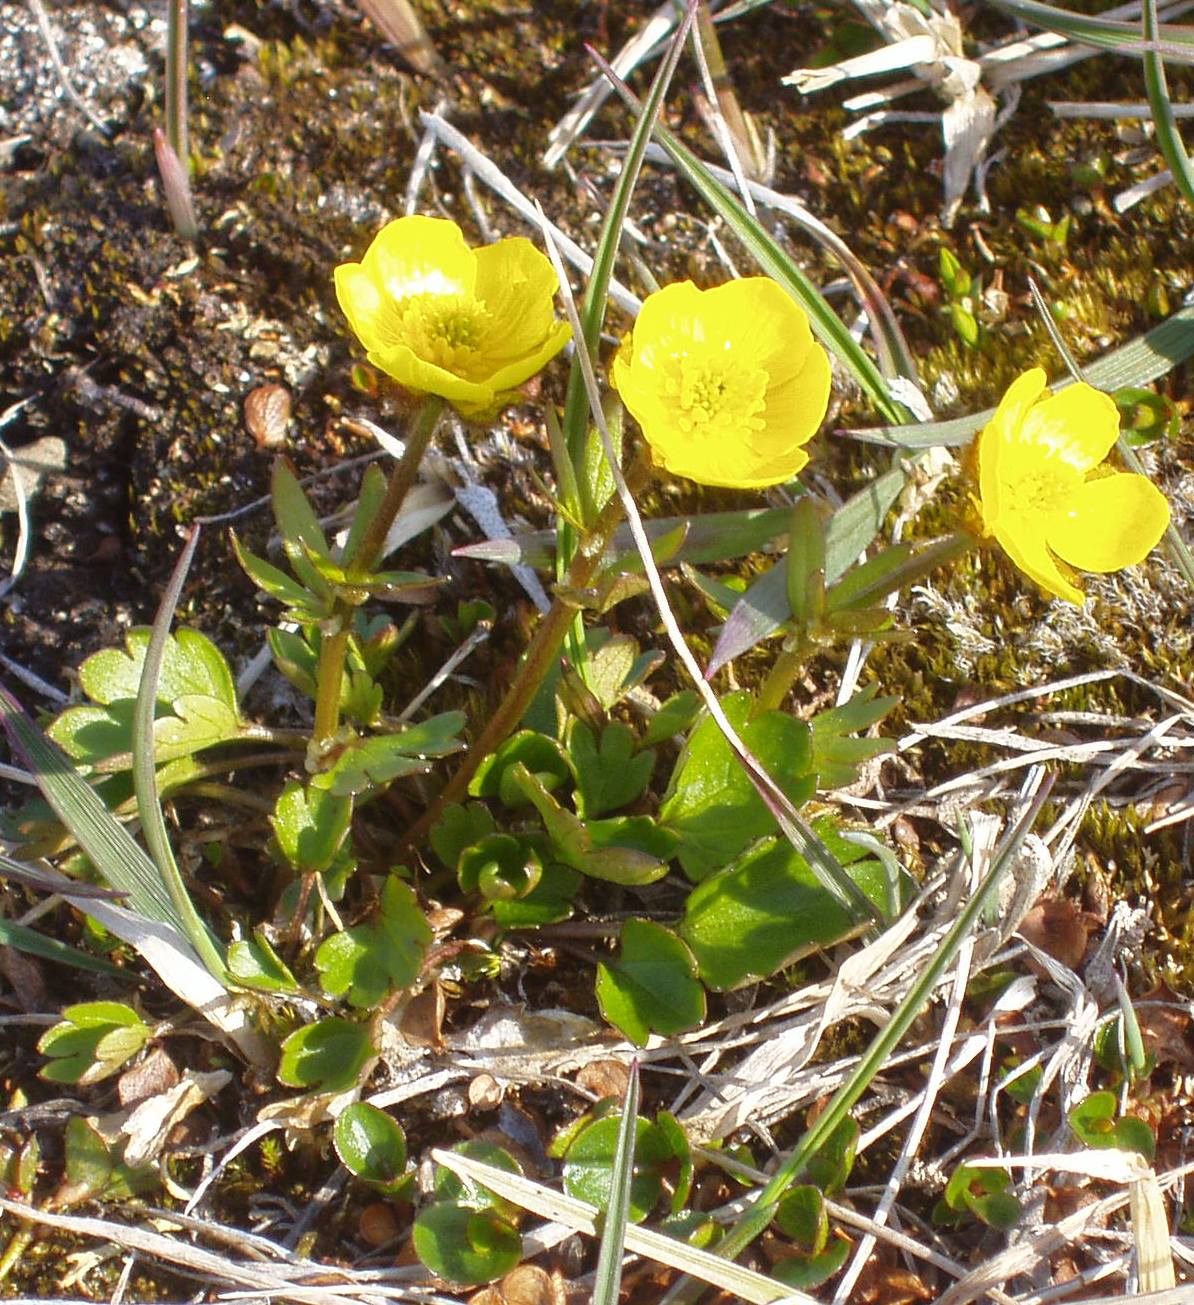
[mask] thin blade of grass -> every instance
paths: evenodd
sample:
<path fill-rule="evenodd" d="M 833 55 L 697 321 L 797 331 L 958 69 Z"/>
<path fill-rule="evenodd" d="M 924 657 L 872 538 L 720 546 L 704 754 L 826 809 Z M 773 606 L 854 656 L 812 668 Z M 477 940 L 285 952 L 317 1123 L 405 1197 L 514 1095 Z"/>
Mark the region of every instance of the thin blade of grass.
<path fill-rule="evenodd" d="M 569 378 L 562 428 L 572 466 L 579 467 L 589 418 L 589 406 L 579 354 L 583 347 L 591 363 L 595 355 L 606 313 L 609 289 L 623 228 L 648 145 L 695 14 L 695 7 L 690 4 L 684 20 L 679 24 L 647 96 L 604 220 L 580 312 L 581 333 L 576 339 L 576 349 Z M 570 552 L 561 547 L 561 562 L 570 561 Z"/>
<path fill-rule="evenodd" d="M 936 986 L 995 893 L 1002 878 L 1034 824 L 1052 788 L 1052 778 L 1040 767 L 1033 767 L 1025 786 L 1026 809 L 993 855 L 985 876 L 943 939 L 933 959 L 861 1057 L 857 1068 L 838 1090 L 740 1220 L 717 1245 L 717 1253 L 731 1259 L 751 1243 L 770 1225 L 779 1199 L 848 1115 L 932 996 Z M 701 1284 L 681 1281 L 664 1299 L 663 1305 L 677 1305 L 694 1300 L 701 1290 Z"/>
<path fill-rule="evenodd" d="M 173 904 L 152 861 L 81 776 L 65 754 L 36 727 L 8 692 L 0 687 L 0 717 L 14 751 L 35 776 L 44 797 L 108 884 L 126 894 L 129 906 L 147 918 L 182 929 Z"/>
<path fill-rule="evenodd" d="M 840 864 L 761 763 L 744 744 L 705 677 L 674 615 L 640 514 L 619 463 L 601 405 L 599 390 L 592 359 L 585 350 L 576 350 L 593 419 L 601 438 L 605 456 L 665 632 L 714 722 L 785 836 L 805 859 L 822 885 L 837 899 L 852 920 L 878 926 L 884 923 L 881 912 Z M 559 253 L 544 214 L 541 225 L 547 251 L 560 278 L 566 311 L 575 331 L 580 330 L 576 306 L 568 290 Z"/>
<path fill-rule="evenodd" d="M 57 962 L 81 970 L 116 977 L 133 978 L 128 972 L 102 958 L 93 956 L 59 940 L 13 921 L 0 919 L 0 945 L 10 946 L 29 955 L 53 962 Z"/>
<path fill-rule="evenodd" d="M 633 1225 L 626 1227 L 625 1250 L 687 1274 L 731 1294 L 732 1298 L 758 1305 L 782 1301 L 786 1305 L 817 1305 L 815 1298 L 671 1236 Z M 433 1150 L 431 1158 L 439 1165 L 480 1185 L 529 1212 L 592 1236 L 598 1232 L 599 1211 L 594 1206 L 548 1188 L 517 1173 L 491 1166 L 473 1157 L 448 1150 Z"/>
<path fill-rule="evenodd" d="M 1163 376 L 1194 355 L 1194 303 L 1183 307 L 1159 325 L 1087 366 L 1084 370 L 1087 381 L 1097 388 L 1110 391 L 1129 386 L 1143 386 Z M 978 413 L 944 421 L 849 430 L 845 432 L 862 440 L 905 448 L 956 447 L 966 445 L 994 414 L 995 408 L 988 408 Z M 1055 393 L 1073 382 L 1063 379 L 1050 386 Z"/>
<path fill-rule="evenodd" d="M 873 403 L 889 420 L 899 421 L 906 411 L 892 399 L 880 369 L 857 342 L 824 297 L 764 227 L 724 185 L 662 125 L 655 124 L 654 135 L 686 179 L 731 228 L 766 274 L 772 277 L 807 313 L 814 333 L 855 378 Z M 632 111 L 640 111 L 640 102 L 603 59 L 592 54 Z"/>
<path fill-rule="evenodd" d="M 640 1094 L 640 1074 L 638 1060 L 631 1062 L 612 1168 L 608 1205 L 605 1215 L 591 1305 L 618 1305 L 635 1159 L 636 1128 Z"/>
<path fill-rule="evenodd" d="M 1135 25 L 1122 21 L 1077 13 L 1033 0 L 990 0 L 994 7 L 1029 24 L 1064 35 L 1072 40 L 1116 53 L 1136 57 L 1145 52 L 1161 53 L 1177 62 L 1194 63 L 1194 29 L 1171 25 L 1161 26 L 1153 37 L 1141 42 Z"/>
<path fill-rule="evenodd" d="M 174 612 L 199 539 L 200 528 L 193 525 L 186 544 L 161 600 L 146 650 L 132 721 L 132 776 L 138 811 L 147 846 L 163 885 L 171 900 L 177 923 L 215 978 L 224 983 L 227 973 L 215 941 L 197 912 L 186 888 L 171 846 L 160 804 L 157 781 L 154 721 L 161 667 Z"/>
<path fill-rule="evenodd" d="M 1178 187 L 1188 204 L 1194 205 L 1194 170 L 1179 131 L 1160 54 L 1150 51 L 1143 55 L 1145 87 L 1155 126 L 1157 145 Z M 1155 42 L 1158 35 L 1158 18 L 1155 0 L 1145 0 L 1142 17 L 1142 29 L 1146 42 Z"/>

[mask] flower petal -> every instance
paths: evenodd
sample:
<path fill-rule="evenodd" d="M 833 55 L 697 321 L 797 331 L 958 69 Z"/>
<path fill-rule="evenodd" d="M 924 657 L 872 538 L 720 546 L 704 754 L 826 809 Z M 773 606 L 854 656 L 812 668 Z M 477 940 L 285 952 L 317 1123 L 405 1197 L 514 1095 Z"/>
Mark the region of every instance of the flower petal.
<path fill-rule="evenodd" d="M 369 352 L 392 341 L 392 333 L 388 338 L 385 331 L 387 303 L 378 285 L 359 263 L 345 263 L 334 269 L 334 283 L 338 301 L 353 332 Z"/>
<path fill-rule="evenodd" d="M 383 293 L 396 300 L 422 295 L 471 296 L 477 275 L 475 257 L 456 222 L 415 215 L 390 221 L 376 236 L 364 255 L 361 265 Z"/>
<path fill-rule="evenodd" d="M 978 457 L 983 526 L 987 533 L 992 532 L 1006 505 L 1004 492 L 1005 454 L 1015 441 L 1028 413 L 1046 388 L 1047 378 L 1043 369 L 1033 368 L 1020 375 L 1006 391 L 989 423 L 983 428 L 978 441 Z"/>
<path fill-rule="evenodd" d="M 1102 462 L 1113 447 L 1119 432 L 1119 412 L 1110 396 L 1079 381 L 1044 399 L 1033 407 L 1024 420 L 1019 433 L 1022 442 L 1063 461 L 1079 473 L 1085 473 Z"/>
<path fill-rule="evenodd" d="M 558 279 L 549 259 L 524 237 L 513 237 L 476 249 L 475 254 L 477 273 L 474 293 L 490 313 L 490 324 L 485 338 L 477 344 L 480 351 L 495 359 L 495 366 L 502 366 L 518 358 L 537 352 L 556 325 L 552 300 L 558 289 Z"/>
<path fill-rule="evenodd" d="M 489 385 L 495 390 L 511 390 L 517 388 L 543 368 L 567 343 L 571 337 L 571 327 L 567 322 L 554 319 L 549 332 L 534 351 L 513 360 L 508 364 L 499 368 L 489 378 Z"/>
<path fill-rule="evenodd" d="M 994 533 L 996 539 L 1019 569 L 1033 579 L 1047 592 L 1080 606 L 1084 600 L 1084 593 L 1064 575 L 1046 545 L 1038 521 L 1006 515 L 995 528 Z"/>
<path fill-rule="evenodd" d="M 755 449 L 768 460 L 784 449 L 802 445 L 815 435 L 825 417 L 832 383 L 832 370 L 826 350 L 817 342 L 810 339 L 810 346 L 806 352 L 801 367 L 782 383 L 769 385 L 765 393 L 764 429 L 752 437 L 751 442 Z"/>
<path fill-rule="evenodd" d="M 370 363 L 412 392 L 438 395 L 455 404 L 462 404 L 472 409 L 489 407 L 494 399 L 494 387 L 488 383 L 471 381 L 417 357 L 410 348 L 402 344 L 395 344 L 379 350 L 370 350 L 367 356 Z"/>
<path fill-rule="evenodd" d="M 748 355 L 752 363 L 765 369 L 774 384 L 781 384 L 801 371 L 814 340 L 806 313 L 776 282 L 767 277 L 748 277 L 729 282 L 705 292 L 701 311 L 710 316 L 733 350 Z"/>
<path fill-rule="evenodd" d="M 1145 477 L 1137 474 L 1117 472 L 1086 481 L 1069 500 L 1064 511 L 1049 523 L 1046 533 L 1048 544 L 1058 555 L 1075 567 L 1091 572 L 1108 573 L 1139 562 L 1157 545 L 1169 523 L 1170 511 L 1166 497 Z"/>

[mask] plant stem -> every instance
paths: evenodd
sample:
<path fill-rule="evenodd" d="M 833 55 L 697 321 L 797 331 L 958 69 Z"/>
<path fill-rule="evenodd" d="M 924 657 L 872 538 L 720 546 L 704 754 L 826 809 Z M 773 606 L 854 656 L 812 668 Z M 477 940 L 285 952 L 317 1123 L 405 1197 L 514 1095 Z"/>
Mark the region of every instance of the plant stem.
<path fill-rule="evenodd" d="M 494 751 L 516 727 L 557 659 L 577 612 L 575 603 L 557 597 L 541 622 L 501 703 L 434 802 L 403 838 L 398 852 L 419 847 L 446 807 L 464 796 L 470 781 L 483 760 Z M 608 543 L 623 516 L 622 502 L 616 495 L 612 497 L 574 555 L 567 579 L 569 589 L 583 588 L 591 582 L 603 559 Z M 642 487 L 650 473 L 649 464 L 640 458 L 626 476 L 632 488 Z"/>
<path fill-rule="evenodd" d="M 188 94 L 187 84 L 188 64 L 188 0 L 169 0 L 167 8 L 167 37 L 165 111 L 167 140 L 184 169 L 189 174 Z"/>
<path fill-rule="evenodd" d="M 423 457 L 437 427 L 445 405 L 443 399 L 430 395 L 425 397 L 408 430 L 405 450 L 391 474 L 383 500 L 368 526 L 354 555 L 348 562 L 349 577 L 362 578 L 372 571 L 382 556 L 387 536 L 417 478 Z M 317 761 L 336 734 L 339 724 L 341 683 L 351 634 L 353 605 L 338 598 L 329 625 L 331 632 L 323 635 L 320 646 L 311 760 Z"/>
<path fill-rule="evenodd" d="M 357 577 L 367 574 L 378 564 L 389 532 L 417 478 L 423 457 L 437 427 L 445 406 L 444 399 L 430 395 L 425 397 L 407 432 L 405 451 L 391 474 L 384 499 L 364 535 L 355 556 L 350 563 L 350 575 Z"/>
<path fill-rule="evenodd" d="M 752 714 L 757 715 L 767 711 L 781 708 L 797 676 L 804 665 L 808 651 L 808 644 L 805 639 L 797 636 L 794 643 L 780 652 L 760 687 Z"/>

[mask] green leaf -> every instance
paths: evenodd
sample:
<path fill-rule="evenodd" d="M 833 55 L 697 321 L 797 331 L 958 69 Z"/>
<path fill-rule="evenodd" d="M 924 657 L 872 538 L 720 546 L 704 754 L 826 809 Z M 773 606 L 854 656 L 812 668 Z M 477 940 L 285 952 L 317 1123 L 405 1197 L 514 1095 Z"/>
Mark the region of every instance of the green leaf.
<path fill-rule="evenodd" d="M 304 548 L 315 554 L 330 558 L 331 551 L 317 516 L 291 466 L 284 457 L 275 459 L 272 476 L 271 493 L 275 520 L 288 553 Z"/>
<path fill-rule="evenodd" d="M 630 635 L 614 635 L 590 654 L 584 680 L 604 710 L 609 712 L 638 681 L 634 673 L 639 656 L 638 642 Z"/>
<path fill-rule="evenodd" d="M 81 1116 L 75 1115 L 68 1121 L 65 1131 L 65 1181 L 57 1196 L 59 1206 L 67 1206 L 100 1197 L 118 1202 L 154 1190 L 161 1184 L 156 1167 L 130 1167 L 114 1156 L 98 1132 Z"/>
<path fill-rule="evenodd" d="M 696 961 L 691 951 L 673 932 L 645 919 L 630 919 L 622 926 L 620 954 L 616 960 L 599 964 L 595 990 L 603 1016 L 637 1045 L 644 1047 L 652 1031 L 668 1037 L 698 1025 L 705 1019 L 705 991 L 696 976 Z"/>
<path fill-rule="evenodd" d="M 558 742 L 544 734 L 531 730 L 521 730 L 510 737 L 492 754 L 483 761 L 469 785 L 469 795 L 476 797 L 499 797 L 507 808 L 527 806 L 530 800 L 526 793 L 507 776 L 514 766 L 522 764 L 549 793 L 564 783 L 571 783 L 572 775 L 566 755 Z"/>
<path fill-rule="evenodd" d="M 1129 1115 L 1117 1120 L 1114 1131 L 1115 1144 L 1119 1149 L 1135 1151 L 1151 1162 L 1156 1158 L 1156 1138 L 1151 1127 L 1143 1120 Z"/>
<path fill-rule="evenodd" d="M 433 1273 L 449 1281 L 465 1285 L 475 1285 L 501 1277 L 517 1266 L 522 1258 L 522 1241 L 517 1229 L 510 1222 L 491 1210 L 478 1210 L 466 1205 L 438 1201 L 420 1212 L 414 1223 L 412 1234 L 414 1248 L 421 1261 Z"/>
<path fill-rule="evenodd" d="M 439 820 L 431 830 L 429 838 L 433 850 L 447 868 L 455 872 L 461 852 L 496 830 L 496 825 L 487 808 L 480 802 L 472 802 L 465 804 L 452 804 L 445 808 Z"/>
<path fill-rule="evenodd" d="M 314 782 L 305 786 L 298 781 L 290 781 L 276 800 L 274 812 L 270 818 L 279 848 L 293 870 L 300 874 L 323 872 L 329 868 L 347 837 L 353 813 L 352 797 L 341 796 Z"/>
<path fill-rule="evenodd" d="M 607 1115 L 584 1127 L 573 1139 L 566 1152 L 563 1168 L 563 1187 L 568 1195 L 591 1204 L 604 1212 L 608 1207 L 614 1161 L 618 1146 L 620 1115 Z M 667 1134 L 649 1120 L 639 1117 L 635 1122 L 634 1174 L 630 1187 L 628 1214 L 629 1222 L 641 1223 L 656 1205 L 662 1193 L 662 1170 L 674 1157 Z"/>
<path fill-rule="evenodd" d="M 817 788 L 824 790 L 844 787 L 856 782 L 859 765 L 873 757 L 893 750 L 895 744 L 889 739 L 859 738 L 854 736 L 884 718 L 900 701 L 895 697 L 876 698 L 877 685 L 871 683 L 843 705 L 820 712 L 811 721 L 812 766 L 817 775 Z"/>
<path fill-rule="evenodd" d="M 537 778 L 519 762 L 507 772 L 511 783 L 518 785 L 537 808 L 559 860 L 586 875 L 623 884 L 647 884 L 667 874 L 667 860 L 677 848 L 675 836 L 659 827 L 649 817 L 617 818 L 584 822 L 560 806 Z"/>
<path fill-rule="evenodd" d="M 296 994 L 301 990 L 297 980 L 270 943 L 263 930 L 257 929 L 252 938 L 239 940 L 231 944 L 228 951 L 227 964 L 229 975 L 241 985 L 262 992 Z"/>
<path fill-rule="evenodd" d="M 346 798 L 384 787 L 404 775 L 427 772 L 430 758 L 443 756 L 464 746 L 455 734 L 465 723 L 461 712 L 449 712 L 399 733 L 352 740 L 318 781 L 337 796 Z"/>
<path fill-rule="evenodd" d="M 297 632 L 284 630 L 278 627 L 271 627 L 267 632 L 267 638 L 276 668 L 294 686 L 313 699 L 317 696 L 318 655 L 310 643 Z"/>
<path fill-rule="evenodd" d="M 283 1042 L 277 1076 L 284 1085 L 296 1088 L 329 1092 L 345 1091 L 357 1084 L 362 1071 L 375 1053 L 367 1027 L 339 1017 L 329 1017 L 296 1030 Z"/>
<path fill-rule="evenodd" d="M 825 576 L 827 585 L 836 582 L 875 539 L 888 512 L 906 483 L 906 473 L 903 467 L 897 466 L 851 497 L 832 517 L 826 529 L 825 550 Z M 738 602 L 722 629 L 707 669 L 708 676 L 754 646 L 791 619 L 791 607 L 787 587 L 787 566 L 781 562 L 755 580 Z"/>
<path fill-rule="evenodd" d="M 216 646 L 198 631 L 183 626 L 166 640 L 156 696 L 162 706 L 169 707 L 179 698 L 192 695 L 214 698 L 223 702 L 236 714 L 237 710 L 235 683 L 227 662 Z M 106 706 L 121 701 L 133 701 L 137 695 L 151 634 L 149 627 L 135 627 L 127 632 L 125 639 L 127 652 L 116 649 L 105 649 L 87 658 L 79 669 L 80 686 L 92 701 Z"/>
<path fill-rule="evenodd" d="M 77 969 L 117 977 L 131 978 L 127 971 L 101 958 L 80 950 L 54 937 L 40 933 L 33 929 L 12 921 L 0 919 L 0 945 L 10 946 L 29 955 L 70 966 Z"/>
<path fill-rule="evenodd" d="M 834 895 L 822 887 L 806 860 L 785 840 L 765 840 L 754 847 L 732 865 L 699 883 L 687 900 L 684 917 L 676 931 L 697 956 L 701 977 L 710 988 L 729 989 L 753 979 L 763 979 L 807 952 L 831 945 L 854 932 L 854 922 Z M 823 824 L 817 832 L 838 860 L 874 901 L 886 905 L 886 879 L 882 866 L 873 861 L 859 862 L 864 850 L 843 840 Z"/>
<path fill-rule="evenodd" d="M 183 628 L 165 639 L 154 709 L 155 760 L 159 763 L 237 739 L 243 728 L 233 679 L 226 660 L 211 641 L 196 631 Z M 66 708 L 46 731 L 74 760 L 92 767 L 113 768 L 105 762 L 126 768 L 131 765 L 133 709 L 152 633 L 147 628 L 135 628 L 126 635 L 127 652 L 108 648 L 88 658 L 80 669 L 80 683 L 94 704 Z"/>
<path fill-rule="evenodd" d="M 442 1166 L 436 1166 L 433 1180 L 434 1193 L 437 1200 L 465 1205 L 477 1210 L 490 1209 L 504 1215 L 512 1215 L 517 1207 L 476 1180 L 456 1173 Z M 479 1139 L 474 1139 L 454 1145 L 452 1151 L 508 1173 L 522 1175 L 522 1168 L 510 1153 L 497 1144 Z"/>
<path fill-rule="evenodd" d="M 782 1196 L 776 1210 L 774 1221 L 776 1227 L 787 1237 L 794 1241 L 802 1254 L 811 1256 L 820 1253 L 824 1248 L 828 1239 L 829 1225 L 822 1192 L 813 1185 L 799 1185 L 791 1188 Z"/>
<path fill-rule="evenodd" d="M 384 1195 L 392 1197 L 410 1187 L 413 1174 L 406 1173 L 407 1148 L 404 1130 L 394 1118 L 379 1108 L 366 1102 L 357 1102 L 350 1105 L 337 1116 L 333 1130 L 333 1141 L 337 1154 L 349 1171 Z"/>
<path fill-rule="evenodd" d="M 847 1115 L 826 1139 L 822 1146 L 810 1159 L 802 1175 L 826 1197 L 833 1197 L 843 1190 L 855 1161 L 860 1134 L 860 1128 L 856 1120 Z"/>
<path fill-rule="evenodd" d="M 245 550 L 233 532 L 232 543 L 237 560 L 253 582 L 265 593 L 284 604 L 286 608 L 285 617 L 302 625 L 313 624 L 330 616 L 332 611 L 332 594 L 326 585 L 321 584 L 316 593 L 268 562 Z"/>
<path fill-rule="evenodd" d="M 351 567 L 363 540 L 385 497 L 387 482 L 385 474 L 375 463 L 367 468 L 361 482 L 357 502 L 348 536 L 342 548 L 341 561 L 345 567 Z"/>
<path fill-rule="evenodd" d="M 548 862 L 543 868 L 540 880 L 531 892 L 521 898 L 506 901 L 496 900 L 491 902 L 490 909 L 496 922 L 504 929 L 538 927 L 568 919 L 573 911 L 572 903 L 583 877 L 572 868 L 556 862 Z"/>
<path fill-rule="evenodd" d="M 462 853 L 458 861 L 457 876 L 461 889 L 466 893 L 479 892 L 490 901 L 508 901 L 526 897 L 540 883 L 543 867 L 537 851 L 524 840 L 505 834 L 494 833 L 489 835 Z"/>
<path fill-rule="evenodd" d="M 774 818 L 712 718 L 707 716 L 697 725 L 677 762 L 660 813 L 661 824 L 679 837 L 678 856 L 686 875 L 698 881 L 729 864 L 750 842 L 778 831 Z M 748 691 L 737 691 L 721 701 L 726 714 L 745 744 L 796 806 L 812 795 L 815 785 L 809 727 L 783 712 L 769 711 L 751 718 L 752 698 Z"/>
<path fill-rule="evenodd" d="M 577 813 L 581 818 L 594 817 L 629 804 L 646 790 L 654 766 L 655 754 L 651 749 L 637 752 L 634 734 L 628 726 L 620 722 L 612 722 L 602 731 L 599 742 L 590 728 L 578 719 L 570 723 L 567 739 L 567 749 L 577 781 Z"/>
<path fill-rule="evenodd" d="M 87 1086 L 101 1081 L 116 1073 L 141 1050 L 151 1035 L 151 1030 L 136 1011 L 122 1003 L 102 1001 L 74 1005 L 63 1009 L 63 1019 L 44 1033 L 38 1043 L 38 1051 L 51 1059 L 40 1071 L 41 1076 L 49 1081 Z"/>
<path fill-rule="evenodd" d="M 812 1291 L 823 1284 L 843 1267 L 849 1255 L 852 1245 L 850 1239 L 836 1232 L 823 1251 L 808 1257 L 798 1255 L 779 1259 L 770 1267 L 770 1275 L 778 1281 L 796 1290 L 804 1292 Z"/>
<path fill-rule="evenodd" d="M 700 695 L 694 690 L 689 689 L 680 691 L 668 698 L 650 720 L 643 739 L 644 747 L 669 740 L 691 728 L 698 717 L 702 706 Z"/>
<path fill-rule="evenodd" d="M 347 995 L 350 1005 L 360 1008 L 376 1005 L 392 990 L 408 987 L 419 977 L 426 949 L 433 936 L 413 889 L 394 875 L 390 875 L 382 891 L 380 909 L 376 919 L 332 935 L 319 946 L 314 959 L 324 990 L 335 997 Z"/>

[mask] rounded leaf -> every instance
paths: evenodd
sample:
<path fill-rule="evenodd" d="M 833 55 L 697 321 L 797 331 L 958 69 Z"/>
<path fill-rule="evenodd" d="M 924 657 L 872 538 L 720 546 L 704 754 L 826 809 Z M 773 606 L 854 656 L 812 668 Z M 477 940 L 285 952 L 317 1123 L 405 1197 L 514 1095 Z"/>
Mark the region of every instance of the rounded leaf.
<path fill-rule="evenodd" d="M 465 1285 L 475 1285 L 501 1277 L 517 1266 L 522 1257 L 522 1241 L 517 1229 L 493 1209 L 480 1209 L 461 1203 L 438 1201 L 421 1212 L 415 1220 L 412 1236 L 415 1250 L 423 1264 L 433 1273 L 447 1280 Z"/>

